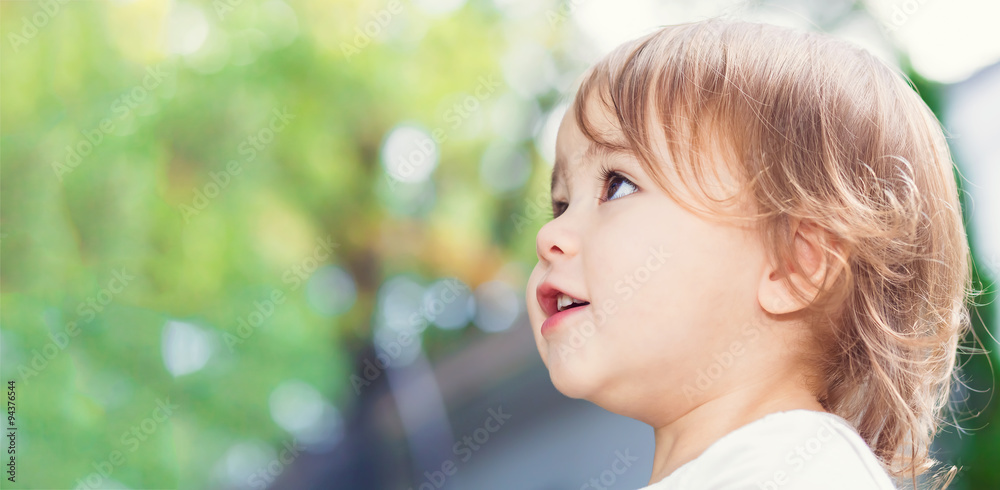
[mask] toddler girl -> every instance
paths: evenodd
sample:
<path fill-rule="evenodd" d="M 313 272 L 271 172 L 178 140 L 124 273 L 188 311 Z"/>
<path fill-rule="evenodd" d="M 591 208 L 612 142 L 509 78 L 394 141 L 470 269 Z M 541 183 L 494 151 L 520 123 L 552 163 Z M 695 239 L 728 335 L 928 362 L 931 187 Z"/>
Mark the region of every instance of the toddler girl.
<path fill-rule="evenodd" d="M 970 289 L 970 256 L 950 154 L 938 121 L 900 73 L 859 48 L 824 35 L 755 24 L 715 20 L 667 27 L 621 46 L 588 70 L 559 129 L 551 189 L 553 217 L 536 235 L 538 262 L 527 284 L 529 315 L 540 354 L 557 390 L 653 426 L 656 446 L 649 489 L 889 489 L 905 479 L 913 483 L 932 466 L 927 452 L 948 398 L 958 342 L 970 325 L 965 305 Z"/>

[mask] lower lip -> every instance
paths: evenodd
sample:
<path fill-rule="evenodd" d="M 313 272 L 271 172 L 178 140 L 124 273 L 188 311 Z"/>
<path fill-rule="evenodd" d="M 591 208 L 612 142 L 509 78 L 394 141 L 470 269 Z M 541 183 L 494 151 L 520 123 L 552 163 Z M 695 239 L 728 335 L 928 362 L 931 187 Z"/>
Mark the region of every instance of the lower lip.
<path fill-rule="evenodd" d="M 541 335 L 545 335 L 553 330 L 561 324 L 564 320 L 566 318 L 580 312 L 591 305 L 589 304 L 584 306 L 576 307 L 566 310 L 558 312 L 545 320 L 542 324 L 540 330 Z"/>

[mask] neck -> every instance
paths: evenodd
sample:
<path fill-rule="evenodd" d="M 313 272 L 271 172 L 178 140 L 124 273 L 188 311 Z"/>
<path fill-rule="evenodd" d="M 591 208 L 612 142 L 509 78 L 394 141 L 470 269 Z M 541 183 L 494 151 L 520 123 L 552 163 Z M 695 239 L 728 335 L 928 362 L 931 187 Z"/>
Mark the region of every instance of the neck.
<path fill-rule="evenodd" d="M 654 426 L 655 450 L 650 485 L 663 479 L 684 464 L 696 458 L 713 443 L 730 432 L 771 413 L 797 409 L 825 411 L 822 406 L 808 390 L 797 386 L 777 386 L 760 383 L 755 386 L 747 386 L 741 390 L 729 392 L 704 402 L 670 422 L 660 426 Z"/>

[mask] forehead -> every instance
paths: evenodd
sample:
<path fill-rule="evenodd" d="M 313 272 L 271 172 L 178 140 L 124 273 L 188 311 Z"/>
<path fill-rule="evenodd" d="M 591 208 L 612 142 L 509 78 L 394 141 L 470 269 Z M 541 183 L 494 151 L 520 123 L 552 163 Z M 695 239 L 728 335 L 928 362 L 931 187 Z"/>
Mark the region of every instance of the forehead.
<path fill-rule="evenodd" d="M 575 115 L 573 105 L 567 111 L 563 118 L 559 128 L 556 143 L 556 156 L 552 174 L 551 189 L 554 190 L 558 185 L 567 183 L 571 172 L 583 170 L 594 165 L 600 160 L 615 156 L 631 154 L 628 150 L 615 148 L 600 144 L 588 138 L 579 127 Z M 608 131 L 610 125 L 606 123 L 600 125 L 599 131 Z"/>

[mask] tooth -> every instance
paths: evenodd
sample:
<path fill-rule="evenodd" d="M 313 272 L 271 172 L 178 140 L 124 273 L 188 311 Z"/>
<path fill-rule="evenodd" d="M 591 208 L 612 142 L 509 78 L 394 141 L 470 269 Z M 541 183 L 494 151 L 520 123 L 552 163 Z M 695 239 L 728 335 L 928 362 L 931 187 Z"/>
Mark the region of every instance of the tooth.
<path fill-rule="evenodd" d="M 562 311 L 568 307 L 572 305 L 582 305 L 586 303 L 585 301 L 576 299 L 565 294 L 560 294 L 557 298 L 557 311 Z"/>
<path fill-rule="evenodd" d="M 557 308 L 560 312 L 567 306 L 569 306 L 573 301 L 569 296 L 564 294 L 560 294 L 557 299 Z"/>

